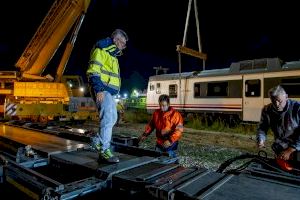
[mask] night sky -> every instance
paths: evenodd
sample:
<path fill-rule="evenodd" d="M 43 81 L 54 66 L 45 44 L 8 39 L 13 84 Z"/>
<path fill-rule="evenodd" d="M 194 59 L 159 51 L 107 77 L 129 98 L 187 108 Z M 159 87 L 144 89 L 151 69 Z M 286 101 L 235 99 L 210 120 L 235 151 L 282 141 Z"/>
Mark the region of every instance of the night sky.
<path fill-rule="evenodd" d="M 129 36 L 128 48 L 124 51 L 124 55 L 119 58 L 122 78 L 122 91 L 128 90 L 134 83 L 138 89 L 145 89 L 149 76 L 156 74 L 153 67 L 161 66 L 170 69 L 169 73 L 178 72 L 178 57 L 175 46 L 182 43 L 187 10 L 188 0 L 114 0 L 110 1 L 92 0 L 91 4 L 78 36 L 77 40 L 66 70 L 64 74 L 79 74 L 85 76 L 90 50 L 95 42 L 100 39 L 109 36 L 115 28 L 120 28 L 126 31 Z M 300 20 L 296 3 L 261 3 L 264 1 L 243 1 L 239 3 L 227 1 L 223 3 L 216 1 L 209 1 L 197 0 L 198 6 L 202 47 L 203 52 L 207 54 L 206 69 L 229 67 L 230 63 L 241 60 L 269 57 L 278 57 L 285 61 L 299 60 L 300 33 L 299 28 Z M 52 0 L 7 1 L 1 5 L 0 54 L 0 70 L 15 70 L 14 65 L 22 53 L 52 4 Z M 194 11 L 192 8 L 187 38 L 187 46 L 197 51 L 197 38 L 194 17 Z M 202 69 L 202 61 L 183 54 L 182 71 L 192 71 Z M 63 43 L 49 64 L 45 73 L 54 73 L 64 47 Z"/>

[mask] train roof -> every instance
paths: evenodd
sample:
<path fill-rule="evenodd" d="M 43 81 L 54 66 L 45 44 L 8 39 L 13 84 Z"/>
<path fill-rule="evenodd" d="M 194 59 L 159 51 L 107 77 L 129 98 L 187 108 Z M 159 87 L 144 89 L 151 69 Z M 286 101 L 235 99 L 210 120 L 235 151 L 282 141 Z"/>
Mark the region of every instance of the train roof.
<path fill-rule="evenodd" d="M 300 69 L 300 60 L 296 61 L 286 62 L 283 64 L 282 60 L 278 58 L 261 58 L 263 59 L 246 60 L 232 63 L 229 68 L 215 69 L 200 71 L 186 72 L 178 73 L 164 74 L 152 76 L 148 77 L 150 81 L 168 80 L 177 79 L 181 76 L 181 78 L 203 77 L 231 75 L 246 74 L 264 72 L 269 72 L 284 71 L 296 69 Z"/>

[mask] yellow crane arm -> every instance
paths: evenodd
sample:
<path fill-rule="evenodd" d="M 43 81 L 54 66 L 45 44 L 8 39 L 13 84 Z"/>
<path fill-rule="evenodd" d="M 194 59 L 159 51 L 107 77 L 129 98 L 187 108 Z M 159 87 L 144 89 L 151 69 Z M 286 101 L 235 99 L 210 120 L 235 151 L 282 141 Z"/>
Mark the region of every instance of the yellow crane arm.
<path fill-rule="evenodd" d="M 79 18 L 83 19 L 82 17 L 86 12 L 90 3 L 90 0 L 56 0 L 48 12 L 46 16 L 33 37 L 29 43 L 21 56 L 15 65 L 16 67 L 20 69 L 21 75 L 23 78 L 36 79 L 42 78 L 41 76 L 51 59 L 67 34 L 75 23 Z M 59 64 L 65 66 L 67 61 L 66 56 L 68 57 L 72 48 L 67 47 L 66 51 L 70 51 L 63 57 L 65 63 Z M 62 74 L 63 70 L 59 69 Z"/>

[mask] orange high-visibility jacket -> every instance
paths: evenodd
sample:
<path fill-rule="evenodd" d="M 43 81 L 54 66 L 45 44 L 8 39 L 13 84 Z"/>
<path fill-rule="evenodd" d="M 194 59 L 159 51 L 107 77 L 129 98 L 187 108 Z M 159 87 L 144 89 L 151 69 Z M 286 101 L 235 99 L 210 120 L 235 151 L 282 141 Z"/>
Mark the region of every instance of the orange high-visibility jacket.
<path fill-rule="evenodd" d="M 155 110 L 149 123 L 146 125 L 144 134 L 147 136 L 155 129 L 156 129 L 156 136 L 157 140 L 156 142 L 160 145 L 161 145 L 167 140 L 168 140 L 172 143 L 176 142 L 177 141 L 181 138 L 183 130 L 183 119 L 180 113 L 171 107 L 170 107 L 168 111 L 164 112 L 159 109 Z"/>

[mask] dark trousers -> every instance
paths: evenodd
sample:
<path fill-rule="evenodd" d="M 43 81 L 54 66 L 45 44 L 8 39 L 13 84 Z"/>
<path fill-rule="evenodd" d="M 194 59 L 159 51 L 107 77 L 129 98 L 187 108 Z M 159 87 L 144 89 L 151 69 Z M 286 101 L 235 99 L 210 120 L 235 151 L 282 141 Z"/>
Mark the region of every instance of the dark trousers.
<path fill-rule="evenodd" d="M 162 152 L 166 152 L 168 153 L 170 157 L 175 158 L 177 157 L 176 151 L 178 148 L 178 141 L 174 142 L 170 147 L 166 148 L 165 148 L 162 146 L 158 144 L 157 143 L 155 149 L 158 151 Z"/>

